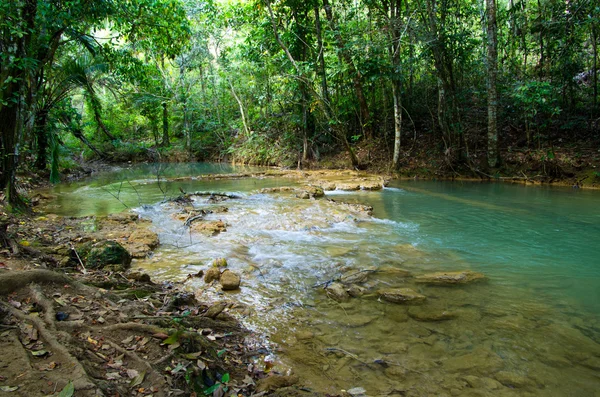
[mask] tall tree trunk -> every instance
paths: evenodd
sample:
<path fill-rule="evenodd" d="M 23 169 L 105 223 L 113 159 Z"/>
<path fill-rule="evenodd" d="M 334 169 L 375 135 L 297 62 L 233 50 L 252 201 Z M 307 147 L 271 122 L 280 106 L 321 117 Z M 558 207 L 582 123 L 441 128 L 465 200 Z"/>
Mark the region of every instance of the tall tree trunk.
<path fill-rule="evenodd" d="M 332 7 L 328 0 L 323 0 L 323 2 L 325 13 L 335 37 L 338 50 L 348 67 L 352 76 L 353 84 L 359 107 L 361 127 L 365 138 L 370 139 L 373 137 L 372 130 L 372 125 L 369 111 L 366 99 L 364 94 L 362 82 L 362 75 L 356 68 L 350 54 L 346 48 L 346 44 L 341 34 L 333 13 Z"/>
<path fill-rule="evenodd" d="M 323 99 L 330 107 L 330 102 L 328 89 L 326 69 L 325 61 L 324 56 L 324 49 L 322 35 L 322 28 L 320 18 L 320 7 L 318 1 L 314 3 L 315 25 L 315 29 L 317 41 L 318 50 L 319 74 L 321 78 L 321 88 Z"/>
<path fill-rule="evenodd" d="M 390 1 L 390 16 L 389 14 L 391 37 L 391 43 L 390 50 L 393 68 L 392 83 L 392 89 L 394 116 L 394 150 L 392 164 L 394 170 L 398 169 L 400 160 L 401 139 L 402 127 L 402 105 L 401 90 L 402 86 L 400 78 L 401 70 L 400 56 L 401 44 L 401 12 L 402 0 Z"/>
<path fill-rule="evenodd" d="M 297 74 L 298 79 L 305 82 L 309 81 L 304 74 L 288 48 L 281 39 L 269 0 L 267 0 L 266 4 L 273 30 L 276 40 L 286 55 L 288 59 L 293 66 Z M 360 164 L 358 159 L 351 147 L 346 135 L 345 131 L 340 130 L 337 128 L 332 128 L 334 136 L 338 138 L 342 142 L 348 153 L 353 167 L 355 168 L 359 168 Z M 312 94 L 323 111 L 328 121 L 331 121 L 333 117 L 331 109 L 331 104 L 326 102 L 322 96 L 319 96 L 307 83 L 306 87 L 310 89 Z"/>
<path fill-rule="evenodd" d="M 0 81 L 2 89 L 1 97 L 4 103 L 0 103 L 0 162 L 1 166 L 0 173 L 0 189 L 3 190 L 9 206 L 16 210 L 25 210 L 26 206 L 16 189 L 15 180 L 18 161 L 18 150 L 20 130 L 24 124 L 24 120 L 19 120 L 19 117 L 25 117 L 25 104 L 23 103 L 25 87 L 22 87 L 22 80 L 27 80 L 27 71 L 24 66 L 15 64 L 17 59 L 28 59 L 28 51 L 34 29 L 35 19 L 37 12 L 37 0 L 24 0 L 20 5 L 20 15 L 22 19 L 15 29 L 20 29 L 23 33 L 20 37 L 8 38 L 10 51 L 6 56 L 10 64 L 2 67 L 4 79 L 8 76 L 12 77 L 11 82 Z"/>
<path fill-rule="evenodd" d="M 486 0 L 487 24 L 487 59 L 488 79 L 487 83 L 488 105 L 488 131 L 487 135 L 488 145 L 488 151 L 487 155 L 488 165 L 492 168 L 496 167 L 499 159 L 498 150 L 497 110 L 498 106 L 497 79 L 497 37 L 496 4 L 496 0 Z"/>
<path fill-rule="evenodd" d="M 245 112 L 242 101 L 241 100 L 238 96 L 235 90 L 233 85 L 229 79 L 228 82 L 232 93 L 239 107 L 243 125 L 244 129 L 245 136 L 250 136 L 250 129 L 248 125 Z"/>
<path fill-rule="evenodd" d="M 598 36 L 597 28 L 594 24 L 591 28 L 592 43 L 593 55 L 593 100 L 592 115 L 592 119 L 595 119 L 596 115 L 598 102 L 598 42 L 597 44 Z"/>
<path fill-rule="evenodd" d="M 162 147 L 166 147 L 170 146 L 169 133 L 168 109 L 168 105 L 166 101 L 162 103 L 163 112 L 162 113 Z"/>

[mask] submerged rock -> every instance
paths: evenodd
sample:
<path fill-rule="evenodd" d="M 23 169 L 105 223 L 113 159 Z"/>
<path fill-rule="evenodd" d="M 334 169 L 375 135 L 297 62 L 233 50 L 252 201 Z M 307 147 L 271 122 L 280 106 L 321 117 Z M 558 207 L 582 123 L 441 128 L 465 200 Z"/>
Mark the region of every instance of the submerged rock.
<path fill-rule="evenodd" d="M 357 285 L 353 284 L 349 286 L 347 291 L 350 296 L 353 297 L 359 297 L 365 294 L 366 289 Z"/>
<path fill-rule="evenodd" d="M 471 375 L 468 375 L 463 377 L 463 378 L 471 388 L 478 389 L 485 389 L 494 390 L 499 389 L 502 387 L 501 383 L 492 378 L 486 377 L 479 377 Z"/>
<path fill-rule="evenodd" d="M 485 277 L 482 273 L 474 272 L 467 270 L 466 271 L 446 272 L 441 272 L 431 273 L 415 277 L 416 281 L 420 283 L 432 284 L 437 285 L 450 285 L 465 284 L 484 279 Z"/>
<path fill-rule="evenodd" d="M 235 273 L 229 270 L 225 270 L 220 277 L 220 282 L 223 290 L 235 290 L 239 288 L 241 281 L 241 277 Z"/>
<path fill-rule="evenodd" d="M 341 282 L 345 284 L 359 284 L 364 282 L 368 280 L 368 275 L 370 271 L 355 271 L 353 270 L 348 272 L 341 276 Z"/>
<path fill-rule="evenodd" d="M 459 356 L 451 357 L 444 362 L 444 369 L 449 372 L 461 372 L 470 371 L 474 373 L 478 373 L 484 375 L 497 371 L 502 368 L 504 364 L 502 358 L 490 351 L 485 349 L 478 349 L 470 353 Z"/>
<path fill-rule="evenodd" d="M 456 318 L 456 313 L 455 313 L 438 308 L 424 307 L 411 307 L 408 312 L 409 316 L 417 321 L 428 322 L 444 321 Z"/>
<path fill-rule="evenodd" d="M 341 302 L 349 300 L 350 296 L 346 290 L 345 286 L 341 284 L 336 282 L 329 285 L 325 289 L 328 296 L 336 301 Z"/>
<path fill-rule="evenodd" d="M 204 282 L 206 283 L 210 283 L 215 280 L 219 280 L 221 276 L 221 272 L 220 271 L 217 267 L 211 267 L 205 272 L 204 277 Z"/>
<path fill-rule="evenodd" d="M 422 303 L 426 298 L 426 296 L 418 293 L 410 288 L 392 288 L 388 289 L 383 289 L 378 291 L 379 295 L 385 300 L 389 302 L 398 303 Z"/>
<path fill-rule="evenodd" d="M 518 374 L 512 372 L 506 371 L 500 371 L 495 374 L 495 379 L 502 384 L 508 387 L 519 388 L 530 386 L 534 384 L 534 382 L 528 378 Z"/>

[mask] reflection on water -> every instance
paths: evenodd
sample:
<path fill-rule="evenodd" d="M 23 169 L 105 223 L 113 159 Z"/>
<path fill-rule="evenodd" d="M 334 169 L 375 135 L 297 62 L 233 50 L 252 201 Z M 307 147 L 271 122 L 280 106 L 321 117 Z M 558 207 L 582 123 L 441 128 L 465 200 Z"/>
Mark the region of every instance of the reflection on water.
<path fill-rule="evenodd" d="M 280 348 L 279 359 L 307 380 L 309 388 L 334 393 L 354 387 L 364 387 L 369 395 L 548 396 L 598 396 L 600 379 L 600 263 L 596 246 L 600 238 L 600 216 L 596 192 L 491 184 L 421 183 L 399 183 L 381 192 L 327 192 L 328 199 L 368 203 L 374 206 L 373 217 L 326 200 L 300 200 L 291 196 L 256 194 L 259 187 L 289 184 L 284 181 L 218 181 L 202 187 L 190 186 L 188 191 L 199 190 L 238 192 L 241 198 L 214 204 L 199 196 L 192 204 L 195 209 L 214 210 L 204 220 L 225 222 L 228 230 L 212 237 L 189 232 L 176 217 L 177 212 L 189 212 L 192 208 L 163 203 L 136 208 L 139 214 L 152 220 L 163 244 L 153 257 L 135 264 L 161 279 L 180 279 L 203 268 L 214 258 L 226 257 L 230 268 L 243 275 L 242 291 L 225 297 L 251 305 L 253 313 L 242 320 L 250 327 L 265 331 Z M 413 276 L 435 271 L 469 269 L 486 273 L 489 281 L 465 286 L 442 287 L 415 283 Z M 360 284 L 365 294 L 344 302 L 337 302 L 325 295 L 322 284 L 349 272 L 372 269 Z M 399 305 L 378 299 L 379 288 L 411 288 L 428 297 L 423 305 Z M 190 286 L 207 298 L 216 293 L 198 282 Z M 141 182 L 135 189 L 146 192 Z"/>

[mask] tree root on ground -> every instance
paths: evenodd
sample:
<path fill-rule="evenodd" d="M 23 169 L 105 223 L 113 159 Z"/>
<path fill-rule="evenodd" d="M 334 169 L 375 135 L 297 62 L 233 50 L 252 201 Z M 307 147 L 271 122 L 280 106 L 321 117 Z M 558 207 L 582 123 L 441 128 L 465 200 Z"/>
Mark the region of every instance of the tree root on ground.
<path fill-rule="evenodd" d="M 90 288 L 64 274 L 48 270 L 40 269 L 35 270 L 31 270 L 19 272 L 9 272 L 0 274 L 0 295 L 7 295 L 24 287 L 31 283 L 38 283 L 43 284 L 47 283 L 62 284 L 67 284 L 79 290 L 88 290 Z"/>
<path fill-rule="evenodd" d="M 68 362 L 68 366 L 73 369 L 71 370 L 73 384 L 76 390 L 90 390 L 96 388 L 96 386 L 89 378 L 85 370 L 77 358 L 73 357 L 67 348 L 55 337 L 54 333 L 47 329 L 47 325 L 38 317 L 28 315 L 2 302 L 0 302 L 14 317 L 22 321 L 32 324 L 36 329 L 40 337 L 49 345 L 51 349 L 65 357 Z"/>

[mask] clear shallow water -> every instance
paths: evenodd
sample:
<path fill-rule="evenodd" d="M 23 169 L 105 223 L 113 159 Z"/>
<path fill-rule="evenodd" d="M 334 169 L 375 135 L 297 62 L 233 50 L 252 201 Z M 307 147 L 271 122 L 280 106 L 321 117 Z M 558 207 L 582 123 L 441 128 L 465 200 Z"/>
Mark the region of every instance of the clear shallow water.
<path fill-rule="evenodd" d="M 522 185 L 436 182 L 397 182 L 381 192 L 327 192 L 327 197 L 339 201 L 355 201 L 374 205 L 373 218 L 325 200 L 301 200 L 285 195 L 257 194 L 259 187 L 291 185 L 289 180 L 186 181 L 184 189 L 238 192 L 242 198 L 214 204 L 199 196 L 192 207 L 208 210 L 226 206 L 228 211 L 207 215 L 206 220 L 223 220 L 228 230 L 211 238 L 185 230 L 175 215 L 189 213 L 191 208 L 167 203 L 138 207 L 141 216 L 152 219 L 163 243 L 153 257 L 135 264 L 159 279 L 180 279 L 207 267 L 213 258 L 226 257 L 231 268 L 243 275 L 243 291 L 224 296 L 247 304 L 254 310 L 242 320 L 249 326 L 269 334 L 284 370 L 287 364 L 309 382 L 308 387 L 332 393 L 353 387 L 364 387 L 369 395 L 478 395 L 597 396 L 600 389 L 600 210 L 597 191 L 528 187 Z M 433 271 L 470 269 L 487 274 L 489 282 L 455 288 L 423 286 L 392 271 L 401 268 L 417 275 Z M 365 296 L 338 304 L 314 286 L 348 271 L 377 268 L 362 285 L 366 288 Z M 410 287 L 429 297 L 423 306 L 406 306 L 379 301 L 376 290 L 389 287 Z M 97 186 L 83 185 L 60 193 L 76 214 L 94 212 L 88 202 L 98 199 L 79 190 L 104 191 Z M 144 191 L 144 203 L 160 202 L 165 194 L 139 176 L 131 191 Z M 202 300 L 217 294 L 196 281 L 190 285 Z M 442 311 L 450 315 L 447 321 L 430 321 Z M 136 202 L 138 193 L 124 193 L 122 200 Z M 172 182 L 169 189 L 177 193 L 181 182 Z"/>

